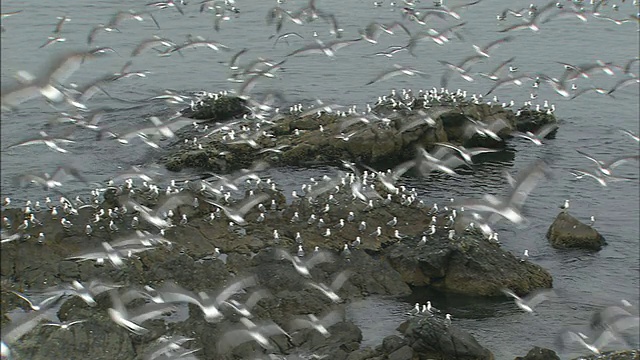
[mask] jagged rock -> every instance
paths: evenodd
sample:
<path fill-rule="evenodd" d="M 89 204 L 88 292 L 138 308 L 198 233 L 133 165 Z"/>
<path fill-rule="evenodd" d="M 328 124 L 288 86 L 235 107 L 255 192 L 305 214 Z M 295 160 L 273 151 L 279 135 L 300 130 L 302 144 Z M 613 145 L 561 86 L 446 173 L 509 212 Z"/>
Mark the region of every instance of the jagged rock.
<path fill-rule="evenodd" d="M 572 248 L 579 248 L 593 250 L 600 250 L 606 243 L 604 237 L 592 227 L 581 222 L 566 212 L 560 212 L 550 227 L 546 235 L 553 247 L 561 249 Z"/>
<path fill-rule="evenodd" d="M 530 350 L 524 357 L 517 357 L 513 360 L 561 360 L 559 356 L 552 350 L 536 346 Z"/>
<path fill-rule="evenodd" d="M 454 240 L 449 240 L 445 234 L 437 233 L 424 245 L 418 245 L 418 240 L 408 240 L 397 243 L 387 249 L 387 257 L 392 267 L 401 274 L 404 281 L 413 286 L 430 286 L 449 292 L 478 296 L 500 296 L 503 288 L 517 289 L 517 293 L 526 293 L 539 288 L 548 288 L 552 286 L 552 277 L 546 270 L 537 265 L 527 261 L 522 261 L 511 253 L 502 249 L 499 245 L 488 241 L 478 234 L 466 233 L 459 236 Z"/>
<path fill-rule="evenodd" d="M 435 360 L 457 359 L 464 360 L 493 360 L 494 356 L 491 352 L 480 345 L 471 334 L 459 328 L 454 323 L 447 327 L 440 315 L 431 316 L 430 315 L 411 318 L 400 326 L 399 330 L 402 331 L 409 345 L 418 356 L 420 360 L 434 359 Z"/>

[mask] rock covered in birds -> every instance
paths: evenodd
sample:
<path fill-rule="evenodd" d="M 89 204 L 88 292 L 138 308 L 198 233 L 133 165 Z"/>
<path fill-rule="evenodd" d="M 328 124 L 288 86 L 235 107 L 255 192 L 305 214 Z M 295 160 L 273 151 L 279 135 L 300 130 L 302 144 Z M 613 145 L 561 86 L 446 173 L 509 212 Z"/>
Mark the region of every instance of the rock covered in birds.
<path fill-rule="evenodd" d="M 532 111 L 521 111 L 517 113 L 509 108 L 494 104 L 476 103 L 455 93 L 434 92 L 439 100 L 430 100 L 427 111 L 423 110 L 423 97 L 415 97 L 411 106 L 399 106 L 397 100 L 387 97 L 366 113 L 341 111 L 344 106 L 322 106 L 304 110 L 300 104 L 288 112 L 280 111 L 275 118 L 273 127 L 248 130 L 252 126 L 250 121 L 239 122 L 246 125 L 230 125 L 231 130 L 200 132 L 196 129 L 186 129 L 178 134 L 181 140 L 176 142 L 171 151 L 165 158 L 165 164 L 171 171 L 178 171 L 183 168 L 204 168 L 216 172 L 232 170 L 243 167 L 259 158 L 277 166 L 295 166 L 338 163 L 342 160 L 374 163 L 409 160 L 413 156 L 416 145 L 431 149 L 435 143 L 451 142 L 469 147 L 485 147 L 501 149 L 512 131 L 534 131 L 546 125 L 556 123 L 555 115 Z M 243 111 L 225 111 L 220 114 L 194 115 L 185 115 L 199 119 L 215 118 L 219 122 L 243 117 Z M 234 103 L 236 98 L 225 96 L 210 101 L 216 106 L 207 105 L 206 109 L 216 109 L 227 103 Z M 190 142 L 184 143 L 184 139 L 191 139 L 198 136 L 198 146 Z M 485 126 L 492 129 L 490 137 L 482 130 Z"/>
<path fill-rule="evenodd" d="M 592 250 L 600 250 L 606 243 L 604 237 L 596 230 L 592 227 L 583 223 L 565 211 L 559 213 L 547 232 L 546 237 L 554 248 L 562 249 L 573 248 L 578 248 Z"/>

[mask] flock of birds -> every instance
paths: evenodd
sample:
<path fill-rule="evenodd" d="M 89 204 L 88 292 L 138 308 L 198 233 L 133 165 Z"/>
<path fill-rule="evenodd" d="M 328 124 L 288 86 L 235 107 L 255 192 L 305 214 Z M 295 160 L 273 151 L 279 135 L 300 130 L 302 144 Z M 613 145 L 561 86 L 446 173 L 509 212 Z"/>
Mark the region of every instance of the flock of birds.
<path fill-rule="evenodd" d="M 132 77 L 147 78 L 149 70 L 132 70 L 133 59 L 151 54 L 161 57 L 181 55 L 189 49 L 203 48 L 218 52 L 230 52 L 230 46 L 192 35 L 183 44 L 158 36 L 140 41 L 120 71 L 104 75 L 82 86 L 69 81 L 74 74 L 97 58 L 119 53 L 114 48 L 94 46 L 110 33 L 126 31 L 127 22 L 151 20 L 158 29 L 162 27 L 157 15 L 169 8 L 184 16 L 188 3 L 170 0 L 149 3 L 144 11 L 119 11 L 106 22 L 91 28 L 86 40 L 90 50 L 67 53 L 53 60 L 40 76 L 18 71 L 16 84 L 2 89 L 2 111 L 19 111 L 23 103 L 45 99 L 57 114 L 38 135 L 12 144 L 4 149 L 42 144 L 60 154 L 70 154 L 65 145 L 76 142 L 75 132 L 86 130 L 125 146 L 135 139 L 157 149 L 164 138 L 176 138 L 175 131 L 192 125 L 202 135 L 184 142 L 198 148 L 206 141 L 249 145 L 259 153 L 284 151 L 282 146 L 266 147 L 273 135 L 268 132 L 284 117 L 336 113 L 343 117 L 335 141 L 350 141 L 363 128 L 352 130 L 357 126 L 388 126 L 403 110 L 419 116 L 399 130 L 399 134 L 419 126 L 434 126 L 436 118 L 459 103 L 490 104 L 522 112 L 553 114 L 555 104 L 534 104 L 539 86 L 548 86 L 560 97 L 570 99 L 589 93 L 612 97 L 623 88 L 640 83 L 637 56 L 620 65 L 601 61 L 579 65 L 560 63 L 564 73 L 558 78 L 541 73 L 524 73 L 513 64 L 513 56 L 488 73 L 472 71 L 474 65 L 492 58 L 495 49 L 515 40 L 519 30 L 537 32 L 545 24 L 557 18 L 571 18 L 580 21 L 609 21 L 617 25 L 638 21 L 637 14 L 625 19 L 613 17 L 619 6 L 608 1 L 555 1 L 518 10 L 504 9 L 496 17 L 499 22 L 515 20 L 499 32 L 508 34 L 483 46 L 473 44 L 473 53 L 457 63 L 440 60 L 443 70 L 439 89 L 393 91 L 362 112 L 355 107 L 317 102 L 308 108 L 301 104 L 281 109 L 278 104 L 286 101 L 282 92 L 252 93 L 256 83 L 273 79 L 292 57 L 317 54 L 334 59 L 343 47 L 378 43 L 380 36 L 404 34 L 408 42 L 371 55 L 392 58 L 399 52 L 414 54 L 417 48 L 429 40 L 442 47 L 454 39 L 463 40 L 464 22 L 449 24 L 462 19 L 461 13 L 482 1 L 478 0 L 453 6 L 437 1 L 430 7 L 414 2 L 390 3 L 402 16 L 392 23 L 371 22 L 354 38 L 346 38 L 337 15 L 323 11 L 314 0 L 294 11 L 286 10 L 283 0 L 267 12 L 267 25 L 275 27 L 274 47 L 293 38 L 305 39 L 297 31 L 282 32 L 290 26 L 325 21 L 333 41 L 322 41 L 316 32 L 312 43 L 291 52 L 278 61 L 260 57 L 242 66 L 239 60 L 249 52 L 246 48 L 234 53 L 229 60 L 230 81 L 238 84 L 238 90 L 215 93 L 202 92 L 185 94 L 171 90 L 138 100 L 119 99 L 110 92 L 109 85 Z M 96 186 L 79 169 L 64 164 L 52 173 L 27 173 L 17 179 L 20 186 L 35 184 L 62 196 L 58 204 L 47 197 L 43 203 L 28 201 L 22 208 L 23 219 L 3 218 L 2 245 L 27 240 L 37 233 L 38 242 L 47 244 L 46 234 L 37 229 L 43 223 L 35 217 L 40 213 L 58 220 L 65 230 L 81 225 L 87 238 L 94 236 L 97 228 L 130 234 L 118 240 L 69 256 L 68 260 L 106 262 L 119 269 L 137 253 L 172 245 L 165 231 L 190 223 L 186 214 L 175 216 L 180 207 L 209 208 L 208 222 L 226 217 L 229 230 L 242 236 L 244 225 L 263 222 L 271 213 L 281 210 L 268 193 L 279 190 L 274 181 L 259 177 L 265 165 L 258 163 L 251 169 L 189 181 L 172 181 L 163 191 L 157 175 L 138 168 L 113 177 L 106 186 Z M 96 306 L 95 296 L 108 292 L 112 301 L 108 312 L 112 321 L 138 336 L 147 332 L 143 322 L 177 311 L 177 305 L 196 304 L 206 321 L 217 322 L 233 313 L 240 318 L 238 326 L 223 335 L 218 345 L 219 353 L 227 353 L 240 344 L 255 340 L 267 353 L 274 348 L 269 339 L 309 327 L 328 337 L 329 327 L 345 319 L 339 310 L 297 317 L 284 328 L 272 321 L 253 323 L 251 310 L 269 293 L 250 275 L 214 293 L 190 291 L 168 280 L 160 288 L 132 288 L 98 280 L 58 285 L 47 289 L 14 294 L 28 303 L 31 310 L 2 329 L 2 356 L 10 356 L 12 345 L 37 326 L 54 326 L 64 329 L 82 325 L 86 319 L 46 322 L 65 301 L 75 295 L 91 306 Z M 360 170 L 355 164 L 344 162 L 345 172 L 307 184 L 290 195 L 294 202 L 309 202 L 314 208 L 305 224 L 317 226 L 327 239 L 344 226 L 357 226 L 361 236 L 343 244 L 341 255 L 346 258 L 369 237 L 390 236 L 402 241 L 408 237 L 397 230 L 397 216 L 370 232 L 372 226 L 355 215 L 392 202 L 418 208 L 429 208 L 414 190 L 401 185 L 401 177 L 411 169 L 427 178 L 433 171 L 456 176 L 458 167 L 474 165 L 473 156 L 495 150 L 439 142 L 433 150 L 418 148 L 415 158 L 386 171 Z M 426 212 L 432 219 L 429 229 L 419 236 L 421 247 L 440 229 L 447 232 L 449 240 L 456 241 L 456 224 L 463 224 L 463 231 L 479 231 L 489 241 L 499 242 L 495 224 L 503 220 L 519 225 L 527 222 L 521 211 L 529 194 L 551 171 L 546 161 L 536 161 L 515 177 L 504 174 L 510 188 L 506 196 L 487 194 L 481 198 L 454 200 L 439 208 L 437 203 Z M 224 124 L 207 124 L 187 118 L 179 110 L 164 120 L 152 115 L 149 125 L 117 131 L 101 122 L 113 109 L 100 106 L 98 94 L 111 101 L 132 104 L 131 109 L 159 100 L 172 107 L 198 109 L 208 100 L 234 95 L 246 100 L 248 115 Z M 559 349 L 573 342 L 597 354 L 613 341 L 624 342 L 626 334 L 638 326 L 638 312 L 629 302 L 599 311 L 587 329 L 565 329 L 558 338 Z M 307 255 L 299 232 L 296 237 L 296 255 L 278 248 L 276 260 L 289 260 L 296 271 L 333 304 L 343 301 L 337 293 L 350 276 L 349 269 L 337 274 L 329 285 L 311 280 L 310 270 L 318 264 L 335 260 L 335 250 L 317 248 Z M 504 141 L 505 136 L 524 138 L 539 146 L 558 127 L 554 123 L 534 132 L 507 131 L 506 121 L 497 120 L 489 124 L 467 116 L 466 137 L 478 135 Z M 569 170 L 577 179 L 590 178 L 607 187 L 611 182 L 638 180 L 613 173 L 618 166 L 639 161 L 638 154 L 624 154 L 605 161 L 579 150 L 595 167 Z M 144 357 L 148 359 L 196 358 L 198 350 L 182 347 L 193 338 L 174 336 L 160 338 Z M 224 31 L 224 23 L 242 14 L 234 0 L 199 2 L 199 12 L 213 12 L 214 31 Z M 517 108 L 514 101 L 501 102 L 493 92 L 506 87 L 521 86 L 530 81 L 530 98 Z M 504 292 L 526 313 L 555 294 L 544 289 L 522 298 L 505 288 Z M 447 89 L 452 76 L 472 83 L 481 77 L 492 83 L 483 95 Z M 369 85 L 399 76 L 430 76 L 424 71 L 396 64 L 362 85 Z M 338 205 L 339 194 L 359 206 L 334 225 L 326 224 L 323 215 Z M 64 28 L 73 19 L 67 15 L 59 17 L 55 28 L 40 47 L 49 48 L 66 41 Z M 579 89 L 577 81 L 600 73 L 621 78 L 609 89 L 592 86 Z M 71 177 L 92 187 L 91 198 L 72 197 L 59 189 Z M 442 317 L 429 301 L 422 308 L 417 303 L 411 316 Z M 123 206 L 105 209 L 102 204 L 106 194 L 115 193 Z M 81 211 L 92 211 L 91 223 L 76 225 L 75 219 Z M 380 115 L 373 110 L 376 105 L 389 106 L 396 115 Z M 239 191 L 246 183 L 247 196 L 238 202 L 231 194 Z M 305 223 L 302 212 L 294 212 L 290 223 Z M 620 129 L 631 141 L 640 142 L 636 132 Z M 27 15 L 17 11 L 2 14 L 2 18 Z M 131 309 L 129 303 L 142 298 L 145 304 Z M 451 314 L 444 314 L 444 325 L 451 325 Z M 161 203 L 153 208 L 144 203 L 160 199 Z M 435 21 L 446 25 L 440 29 L 430 28 Z M 272 238 L 276 243 L 281 234 L 274 229 Z M 222 258 L 218 247 L 211 258 Z M 4 209 L 14 204 L 5 197 Z M 324 355 L 308 354 L 305 358 L 320 358 Z M 384 7 L 384 1 L 375 1 L 373 6 Z M 523 261 L 530 255 L 524 250 Z M 249 292 L 244 302 L 238 300 Z"/>

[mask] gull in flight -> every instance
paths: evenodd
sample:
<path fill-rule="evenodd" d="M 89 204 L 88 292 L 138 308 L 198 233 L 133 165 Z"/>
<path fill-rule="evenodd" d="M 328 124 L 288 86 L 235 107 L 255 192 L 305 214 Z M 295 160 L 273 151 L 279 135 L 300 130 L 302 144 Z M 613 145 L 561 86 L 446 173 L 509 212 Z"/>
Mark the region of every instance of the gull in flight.
<path fill-rule="evenodd" d="M 308 285 L 320 291 L 328 298 L 333 302 L 337 303 L 341 302 L 341 298 L 336 293 L 343 285 L 348 279 L 352 272 L 348 270 L 344 270 L 336 276 L 330 285 L 328 286 L 323 283 L 317 283 L 310 281 L 307 282 Z"/>
<path fill-rule="evenodd" d="M 549 299 L 550 296 L 556 294 L 552 290 L 544 289 L 535 291 L 523 298 L 519 297 L 512 291 L 508 289 L 502 289 L 501 291 L 506 295 L 512 297 L 519 308 L 527 312 L 532 313 L 534 312 L 534 307 L 535 307 L 542 302 Z"/>
<path fill-rule="evenodd" d="M 328 328 L 335 324 L 343 321 L 343 317 L 341 313 L 337 310 L 333 310 L 325 315 L 320 319 L 313 314 L 309 314 L 305 317 L 299 317 L 291 321 L 290 324 L 289 330 L 293 331 L 306 328 L 310 328 L 316 330 L 325 337 L 329 337 L 331 335 L 327 329 Z"/>
<path fill-rule="evenodd" d="M 222 210 L 228 218 L 237 224 L 242 226 L 248 224 L 244 217 L 252 208 L 265 200 L 266 200 L 270 197 L 265 193 L 261 193 L 255 196 L 250 197 L 241 203 L 238 207 L 234 209 L 220 204 L 214 201 L 205 199 L 204 201 L 212 205 L 216 206 Z"/>
<path fill-rule="evenodd" d="M 558 124 L 552 123 L 543 126 L 534 133 L 530 131 L 522 132 L 516 131 L 512 131 L 511 134 L 513 136 L 523 138 L 532 141 L 535 145 L 542 146 L 542 140 L 548 136 L 549 134 L 558 129 Z"/>
<path fill-rule="evenodd" d="M 248 319 L 243 317 L 239 321 L 246 327 L 240 329 L 228 331 L 222 337 L 218 343 L 218 353 L 226 353 L 237 346 L 250 341 L 254 341 L 267 350 L 274 348 L 268 338 L 277 335 L 281 335 L 290 336 L 279 326 L 271 321 L 265 322 L 260 325 L 254 323 Z"/>
<path fill-rule="evenodd" d="M 330 262 L 334 260 L 330 253 L 323 251 L 314 252 L 313 256 L 307 260 L 303 260 L 297 256 L 293 256 L 284 250 L 282 249 L 276 249 L 276 257 L 281 260 L 284 259 L 291 261 L 293 265 L 295 270 L 301 275 L 308 278 L 311 278 L 310 270 L 315 266 L 321 263 Z"/>

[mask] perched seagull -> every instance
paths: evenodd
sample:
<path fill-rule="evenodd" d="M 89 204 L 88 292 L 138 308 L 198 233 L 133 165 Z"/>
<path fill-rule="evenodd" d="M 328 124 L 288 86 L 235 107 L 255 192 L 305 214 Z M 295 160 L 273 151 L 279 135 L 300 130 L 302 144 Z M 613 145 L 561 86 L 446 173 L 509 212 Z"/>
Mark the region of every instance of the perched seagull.
<path fill-rule="evenodd" d="M 502 292 L 506 295 L 511 297 L 515 300 L 515 304 L 521 309 L 527 312 L 532 313 L 534 312 L 534 307 L 544 301 L 549 299 L 550 296 L 556 294 L 552 290 L 548 290 L 544 289 L 535 291 L 526 297 L 522 299 L 509 289 L 502 289 Z"/>
<path fill-rule="evenodd" d="M 323 283 L 316 283 L 312 281 L 308 281 L 307 284 L 308 285 L 319 290 L 328 298 L 333 302 L 337 303 L 341 302 L 341 298 L 336 293 L 343 285 L 348 279 L 351 274 L 350 270 L 344 270 L 336 276 L 330 285 L 328 286 Z"/>
<path fill-rule="evenodd" d="M 570 204 L 570 200 L 568 199 L 566 199 L 563 204 L 559 208 L 564 212 L 566 212 L 569 208 Z"/>

